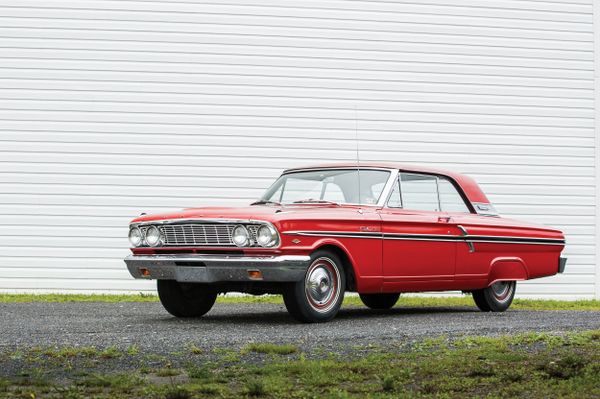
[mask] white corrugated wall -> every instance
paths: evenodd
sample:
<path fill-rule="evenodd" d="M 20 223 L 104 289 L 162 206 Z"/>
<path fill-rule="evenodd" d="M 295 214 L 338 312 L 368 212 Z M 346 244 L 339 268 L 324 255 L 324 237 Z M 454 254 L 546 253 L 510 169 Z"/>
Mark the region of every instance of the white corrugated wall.
<path fill-rule="evenodd" d="M 282 169 L 312 162 L 350 160 L 355 158 L 354 130 L 358 126 L 362 159 L 430 164 L 473 174 L 503 214 L 563 228 L 568 236 L 569 271 L 564 275 L 520 285 L 519 295 L 565 298 L 600 297 L 597 251 L 598 149 L 595 141 L 594 72 L 594 17 L 592 0 L 549 1 L 527 0 L 419 0 L 385 1 L 323 0 L 290 1 L 248 0 L 204 1 L 0 0 L 0 290 L 58 290 L 129 291 L 152 289 L 152 285 L 130 279 L 121 259 L 128 253 L 127 222 L 137 214 L 199 205 L 244 204 L 259 196 Z"/>

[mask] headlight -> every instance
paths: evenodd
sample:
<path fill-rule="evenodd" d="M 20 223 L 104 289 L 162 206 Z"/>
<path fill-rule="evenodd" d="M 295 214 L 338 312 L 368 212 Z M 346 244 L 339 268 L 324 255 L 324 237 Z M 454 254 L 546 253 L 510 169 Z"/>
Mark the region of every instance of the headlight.
<path fill-rule="evenodd" d="M 139 228 L 135 227 L 134 227 L 130 229 L 129 234 L 129 238 L 130 242 L 134 247 L 138 247 L 142 245 L 143 239 L 142 234 Z"/>
<path fill-rule="evenodd" d="M 234 228 L 234 229 L 232 233 L 232 240 L 235 245 L 239 247 L 243 247 L 249 245 L 249 234 L 247 229 L 243 226 L 239 225 Z"/>
<path fill-rule="evenodd" d="M 160 245 L 161 243 L 161 234 L 158 228 L 154 226 L 150 226 L 146 231 L 145 235 L 146 243 L 150 246 L 155 247 Z"/>
<path fill-rule="evenodd" d="M 275 245 L 278 241 L 278 237 L 277 233 L 274 228 L 268 225 L 262 225 L 258 230 L 256 239 L 259 245 L 263 247 L 271 247 Z"/>

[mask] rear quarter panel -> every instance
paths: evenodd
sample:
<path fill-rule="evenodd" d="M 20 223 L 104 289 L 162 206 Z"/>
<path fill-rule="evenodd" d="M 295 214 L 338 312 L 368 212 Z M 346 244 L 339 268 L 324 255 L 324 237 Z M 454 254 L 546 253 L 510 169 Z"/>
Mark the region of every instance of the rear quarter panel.
<path fill-rule="evenodd" d="M 469 246 L 465 243 L 459 243 L 457 251 L 456 276 L 457 280 L 470 280 L 474 283 L 482 283 L 486 286 L 501 280 L 519 280 L 539 278 L 557 274 L 560 255 L 565 245 L 473 242 L 475 252 L 469 252 Z M 487 236 L 513 238 L 528 238 L 557 239 L 564 240 L 564 236 L 560 231 L 514 220 L 473 215 L 453 214 L 454 221 L 465 228 L 470 236 Z"/>

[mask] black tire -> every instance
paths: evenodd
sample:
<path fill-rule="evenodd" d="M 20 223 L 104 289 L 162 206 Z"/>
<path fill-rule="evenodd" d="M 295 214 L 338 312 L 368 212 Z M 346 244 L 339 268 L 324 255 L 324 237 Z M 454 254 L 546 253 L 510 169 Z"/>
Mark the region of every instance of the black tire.
<path fill-rule="evenodd" d="M 385 294 L 359 294 L 360 298 L 364 305 L 369 308 L 378 310 L 385 309 L 385 310 L 393 308 L 397 302 L 401 294 L 393 293 L 387 293 Z"/>
<path fill-rule="evenodd" d="M 335 318 L 340 308 L 344 297 L 346 280 L 343 265 L 338 256 L 328 251 L 320 250 L 311 254 L 311 262 L 303 279 L 297 282 L 289 284 L 283 294 L 284 303 L 291 316 L 300 322 L 309 323 L 325 322 Z"/>
<path fill-rule="evenodd" d="M 207 313 L 213 306 L 216 301 L 217 293 L 211 292 L 207 292 L 205 288 L 197 284 L 189 283 L 180 283 L 174 280 L 157 280 L 157 286 L 159 298 L 164 308 L 172 315 L 179 318 L 200 317 Z"/>
<path fill-rule="evenodd" d="M 475 291 L 472 293 L 474 301 L 479 309 L 484 312 L 504 312 L 509 308 L 513 301 L 516 290 L 516 281 L 500 281 L 484 289 Z"/>

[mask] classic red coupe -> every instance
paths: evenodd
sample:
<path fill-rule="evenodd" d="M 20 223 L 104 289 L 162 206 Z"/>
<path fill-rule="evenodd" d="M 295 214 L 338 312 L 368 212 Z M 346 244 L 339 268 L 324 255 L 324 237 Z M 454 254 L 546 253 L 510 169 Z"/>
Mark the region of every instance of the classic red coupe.
<path fill-rule="evenodd" d="M 124 260 L 134 278 L 156 279 L 160 300 L 167 311 L 178 317 L 200 317 L 211 309 L 219 293 L 282 294 L 286 308 L 295 319 L 304 322 L 324 322 L 336 316 L 346 291 L 358 292 L 366 307 L 387 310 L 395 305 L 401 293 L 455 290 L 472 293 L 475 303 L 482 311 L 501 312 L 507 310 L 514 298 L 517 281 L 555 275 L 564 271 L 567 259 L 560 257 L 566 242 L 560 230 L 499 217 L 493 206 L 474 180 L 462 174 L 427 168 L 394 164 L 366 163 L 321 165 L 286 170 L 259 200 L 247 207 L 235 208 L 216 207 L 189 209 L 174 213 L 139 217 L 131 222 L 129 234 L 133 253 Z"/>

